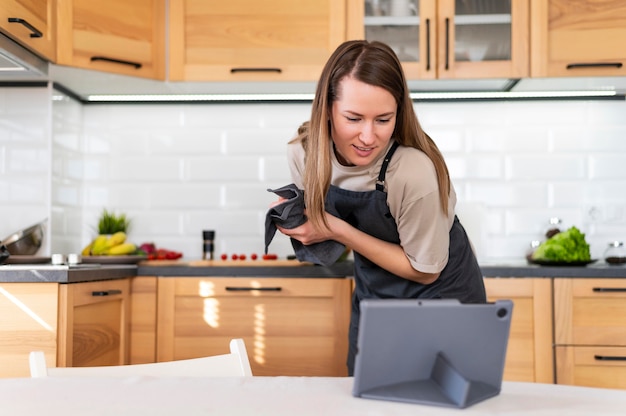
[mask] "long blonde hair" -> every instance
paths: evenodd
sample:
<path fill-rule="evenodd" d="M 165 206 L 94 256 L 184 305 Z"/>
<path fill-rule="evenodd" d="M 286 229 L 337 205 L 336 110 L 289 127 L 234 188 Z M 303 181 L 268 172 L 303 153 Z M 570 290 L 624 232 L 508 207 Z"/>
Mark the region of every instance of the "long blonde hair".
<path fill-rule="evenodd" d="M 354 40 L 345 42 L 337 48 L 326 63 L 316 89 L 315 97 L 313 101 L 310 121 L 303 123 L 298 130 L 298 136 L 293 140 L 301 142 L 305 150 L 305 167 L 303 177 L 305 203 L 308 217 L 316 229 L 329 228 L 324 213 L 325 197 L 330 187 L 332 170 L 330 154 L 332 145 L 330 125 L 332 103 L 339 98 L 341 80 L 348 76 L 365 83 L 383 88 L 392 94 L 397 104 L 396 125 L 392 137 L 401 145 L 417 148 L 426 154 L 433 162 L 437 175 L 439 190 L 439 197 L 443 212 L 447 214 L 450 189 L 449 173 L 443 157 L 433 140 L 423 131 L 414 110 L 401 64 L 393 50 L 385 44 L 377 41 Z"/>

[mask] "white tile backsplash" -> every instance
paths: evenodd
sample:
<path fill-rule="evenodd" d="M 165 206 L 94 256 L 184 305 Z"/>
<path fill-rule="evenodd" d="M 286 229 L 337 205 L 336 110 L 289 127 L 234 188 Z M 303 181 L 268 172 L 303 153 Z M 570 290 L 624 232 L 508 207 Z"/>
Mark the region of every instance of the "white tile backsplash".
<path fill-rule="evenodd" d="M 188 259 L 201 258 L 202 229 L 216 229 L 216 253 L 262 253 L 265 212 L 274 195 L 265 190 L 290 183 L 285 147 L 302 121 L 309 117 L 309 103 L 241 104 L 110 104 L 82 105 L 65 96 L 62 100 L 48 88 L 1 88 L 0 93 L 0 214 L 11 221 L 0 224 L 0 237 L 48 216 L 52 238 L 42 252 L 77 252 L 94 236 L 97 219 L 103 208 L 126 213 L 133 221 L 129 238 L 136 243 L 151 241 L 162 247 L 183 251 Z M 562 217 L 565 225 L 576 225 L 586 233 L 595 258 L 601 255 L 609 241 L 626 239 L 626 139 L 626 102 L 622 101 L 534 101 L 415 103 L 420 122 L 445 155 L 459 199 L 459 214 L 479 249 L 482 260 L 522 258 L 531 240 L 540 239 L 550 217 Z M 283 256 L 292 253 L 289 239 L 277 234 L 269 250 Z"/>

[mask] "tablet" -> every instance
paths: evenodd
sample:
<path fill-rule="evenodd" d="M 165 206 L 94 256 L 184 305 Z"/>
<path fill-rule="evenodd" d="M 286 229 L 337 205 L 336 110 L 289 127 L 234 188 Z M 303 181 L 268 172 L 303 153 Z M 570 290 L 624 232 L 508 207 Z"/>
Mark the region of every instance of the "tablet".
<path fill-rule="evenodd" d="M 513 304 L 511 300 L 499 300 L 494 303 L 478 304 L 461 304 L 458 300 L 444 299 L 368 299 L 360 302 L 361 313 L 354 373 L 353 395 L 357 397 L 451 407 L 464 408 L 499 394 L 501 387 L 512 314 Z"/>

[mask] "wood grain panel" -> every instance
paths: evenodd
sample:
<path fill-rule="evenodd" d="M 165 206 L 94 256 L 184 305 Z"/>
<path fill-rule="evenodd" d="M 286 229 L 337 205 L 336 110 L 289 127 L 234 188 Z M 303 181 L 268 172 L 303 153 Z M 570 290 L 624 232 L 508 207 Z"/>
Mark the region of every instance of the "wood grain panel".
<path fill-rule="evenodd" d="M 58 298 L 58 283 L 0 283 L 0 315 L 4 318 L 0 319 L 0 377 L 25 377 L 29 376 L 28 354 L 33 350 L 39 350 L 43 351 L 49 363 L 56 363 L 57 318 Z"/>
<path fill-rule="evenodd" d="M 554 281 L 555 289 L 555 319 L 556 325 L 555 340 L 558 345 L 587 345 L 626 346 L 626 279 L 571 279 L 559 278 Z"/>
<path fill-rule="evenodd" d="M 0 4 L 0 28 L 3 32 L 7 33 L 16 41 L 36 53 L 52 61 L 56 60 L 56 33 L 55 0 L 43 0 L 39 1 L 27 0 L 3 0 Z M 22 19 L 42 33 L 42 37 L 30 37 L 33 32 L 21 23 L 9 23 L 8 18 L 18 18 Z"/>
<path fill-rule="evenodd" d="M 156 342 L 157 296 L 157 278 L 153 276 L 139 276 L 131 279 L 131 301 L 130 344 L 130 364 L 135 364 L 156 362 Z"/>
<path fill-rule="evenodd" d="M 60 285 L 59 296 L 61 306 L 59 312 L 59 346 L 57 358 L 57 366 L 85 366 L 127 364 L 129 352 L 130 279 L 99 281 Z"/>
<path fill-rule="evenodd" d="M 551 280 L 547 278 L 485 278 L 485 285 L 489 302 L 501 299 L 510 299 L 514 303 L 512 320 L 504 373 L 504 380 L 511 381 L 543 382 L 550 383 L 554 382 L 554 363 L 552 347 L 552 295 Z"/>
<path fill-rule="evenodd" d="M 563 384 L 604 388 L 617 388 L 626 389 L 626 347 L 593 347 L 571 346 L 556 346 L 557 384 Z M 612 359 L 600 360 L 596 357 L 612 357 Z"/>
<path fill-rule="evenodd" d="M 346 9 L 345 1 L 325 0 L 321 1 L 307 0 L 295 2 L 286 0 L 274 0 L 262 2 L 251 0 L 233 0 L 226 2 L 219 0 L 182 0 L 172 5 L 169 10 L 170 56 L 170 79 L 193 81 L 246 81 L 255 80 L 316 81 L 326 60 L 337 46 L 346 39 L 345 27 Z M 268 71 L 248 71 L 259 68 L 272 69 Z M 233 68 L 243 68 L 247 70 L 232 72 Z"/>
<path fill-rule="evenodd" d="M 254 375 L 316 375 L 337 376 L 346 374 L 347 334 L 349 319 L 351 284 L 350 279 L 308 278 L 217 278 L 159 278 L 158 301 L 157 360 L 162 361 L 190 358 L 227 352 L 229 339 L 240 337 L 246 342 Z M 227 290 L 227 288 L 249 288 L 254 286 L 254 290 Z M 269 288 L 282 290 L 262 291 Z"/>
<path fill-rule="evenodd" d="M 623 41 L 626 37 L 626 3 L 619 0 L 531 0 L 531 77 L 556 76 L 626 76 L 626 53 L 623 47 Z M 591 66 L 587 64 L 606 64 L 608 63 L 622 64 L 620 66 Z M 568 69 L 569 64 L 583 64 L 587 65 Z"/>
<path fill-rule="evenodd" d="M 59 40 L 57 58 L 59 64 L 135 76 L 165 80 L 165 2 L 161 0 L 135 0 L 131 2 L 123 0 L 108 0 L 103 8 L 101 3 L 88 0 L 57 0 L 57 12 L 58 34 Z M 101 60 L 92 61 L 92 57 L 102 57 L 141 64 L 140 68 L 125 64 Z"/>

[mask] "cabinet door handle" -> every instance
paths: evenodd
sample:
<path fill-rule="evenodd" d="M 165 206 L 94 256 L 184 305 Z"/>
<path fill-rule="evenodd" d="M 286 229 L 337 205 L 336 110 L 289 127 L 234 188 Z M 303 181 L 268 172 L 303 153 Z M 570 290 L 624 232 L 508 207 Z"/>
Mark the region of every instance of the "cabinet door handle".
<path fill-rule="evenodd" d="M 626 288 L 611 288 L 599 287 L 595 287 L 591 290 L 594 292 L 626 292 Z"/>
<path fill-rule="evenodd" d="M 431 60 L 430 39 L 430 19 L 427 18 L 425 21 L 426 27 L 426 71 L 430 71 L 431 67 Z"/>
<path fill-rule="evenodd" d="M 624 65 L 620 62 L 607 62 L 603 63 L 577 63 L 567 64 L 566 69 L 588 68 L 592 68 L 597 67 L 597 68 L 610 67 L 620 68 Z"/>
<path fill-rule="evenodd" d="M 33 26 L 27 21 L 23 19 L 19 18 L 9 17 L 8 20 L 9 23 L 17 23 L 21 24 L 31 31 L 30 37 L 33 38 L 39 38 L 43 36 L 42 32 Z"/>
<path fill-rule="evenodd" d="M 594 359 L 598 360 L 607 361 L 626 361 L 626 357 L 624 356 L 608 356 L 594 355 Z"/>
<path fill-rule="evenodd" d="M 97 61 L 103 61 L 115 63 L 132 66 L 136 69 L 140 69 L 143 65 L 140 63 L 129 61 L 122 60 L 111 58 L 100 56 L 94 56 L 90 59 L 92 62 Z"/>
<path fill-rule="evenodd" d="M 250 287 L 225 287 L 226 291 L 276 291 L 280 291 L 283 289 L 280 287 L 264 287 L 260 288 Z"/>
<path fill-rule="evenodd" d="M 96 297 L 97 296 L 108 296 L 121 294 L 123 292 L 120 290 L 108 290 L 104 291 L 94 291 L 92 292 L 92 296 Z"/>
<path fill-rule="evenodd" d="M 282 70 L 279 68 L 271 68 L 273 67 L 264 68 L 258 67 L 260 68 L 231 68 L 230 72 L 234 74 L 236 73 L 255 72 L 267 72 L 282 73 Z"/>
<path fill-rule="evenodd" d="M 449 31 L 450 19 L 446 17 L 445 22 L 445 70 L 449 70 L 449 56 L 450 50 L 449 52 L 450 40 Z"/>

